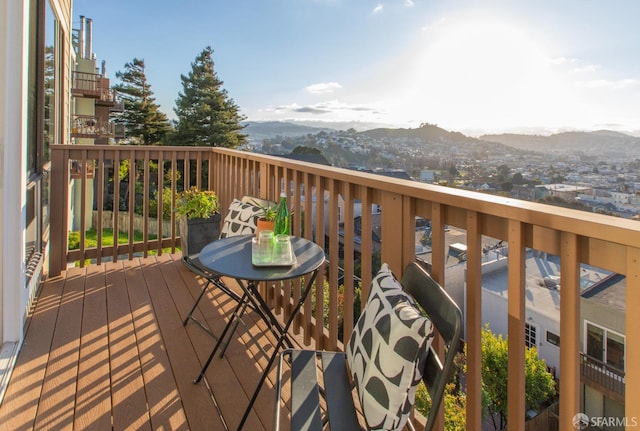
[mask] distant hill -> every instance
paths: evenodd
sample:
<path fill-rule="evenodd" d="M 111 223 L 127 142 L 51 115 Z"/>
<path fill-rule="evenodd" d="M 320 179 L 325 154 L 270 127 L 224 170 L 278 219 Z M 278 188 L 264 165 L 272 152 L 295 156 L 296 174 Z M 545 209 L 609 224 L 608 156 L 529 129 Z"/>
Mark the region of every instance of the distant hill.
<path fill-rule="evenodd" d="M 323 131 L 329 131 L 334 129 L 328 128 L 324 128 L 302 125 L 286 122 L 273 121 L 271 122 L 244 122 L 241 124 L 245 125 L 243 132 L 253 139 L 258 139 L 271 138 L 279 135 L 282 136 L 301 136 L 309 134 L 316 134 Z"/>
<path fill-rule="evenodd" d="M 590 132 L 564 132 L 547 136 L 535 135 L 505 134 L 483 135 L 479 139 L 500 143 L 512 147 L 524 150 L 532 150 L 542 152 L 565 151 L 580 152 L 604 155 L 614 153 L 624 153 L 634 157 L 640 156 L 640 138 L 618 132 L 606 130 L 601 130 Z"/>
<path fill-rule="evenodd" d="M 478 142 L 478 139 L 467 136 L 459 132 L 450 132 L 435 125 L 425 124 L 417 128 L 379 128 L 366 131 L 360 133 L 376 139 L 387 138 L 419 138 L 426 141 L 435 142 L 439 141 L 443 142 L 458 143 Z"/>
<path fill-rule="evenodd" d="M 623 133 L 609 130 L 603 130 L 588 132 L 573 131 L 547 135 L 505 134 L 489 134 L 474 138 L 455 131 L 449 131 L 428 123 L 416 128 L 403 128 L 381 127 L 375 124 L 370 124 L 373 128 L 355 132 L 373 139 L 400 139 L 419 140 L 425 143 L 448 145 L 469 145 L 476 146 L 481 150 L 491 144 L 494 151 L 496 144 L 504 145 L 506 152 L 510 147 L 523 151 L 546 152 L 570 152 L 601 157 L 606 155 L 640 158 L 640 138 Z M 363 130 L 352 126 L 363 127 L 364 123 L 312 123 L 271 121 L 269 122 L 245 122 L 244 132 L 250 139 L 255 141 L 277 137 L 294 137 L 317 134 L 321 132 L 334 132 L 338 130 Z M 327 127 L 316 127 L 320 124 Z"/>

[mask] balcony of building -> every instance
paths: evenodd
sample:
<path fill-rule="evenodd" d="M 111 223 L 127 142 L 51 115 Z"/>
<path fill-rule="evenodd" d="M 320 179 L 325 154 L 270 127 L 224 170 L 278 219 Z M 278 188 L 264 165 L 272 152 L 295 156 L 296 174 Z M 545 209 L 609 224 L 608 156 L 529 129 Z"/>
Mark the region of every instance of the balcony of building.
<path fill-rule="evenodd" d="M 170 195 L 190 185 L 217 191 L 223 209 L 235 198 L 248 195 L 274 199 L 282 188 L 287 191 L 293 211 L 293 233 L 315 241 L 325 249 L 328 259 L 316 282 L 315 301 L 304 304 L 296 330 L 301 344 L 330 350 L 342 348 L 354 325 L 354 292 L 359 275 L 365 298 L 377 261 L 387 262 L 399 277 L 405 265 L 416 258 L 416 217 L 431 221 L 431 249 L 428 258 L 434 278 L 446 287 L 447 225 L 465 231 L 465 311 L 467 430 L 481 430 L 482 415 L 480 344 L 483 238 L 491 237 L 508 243 L 508 335 L 509 349 L 507 393 L 509 430 L 525 430 L 524 378 L 526 249 L 534 249 L 561 257 L 559 428 L 573 429 L 572 418 L 581 411 L 580 312 L 580 264 L 589 264 L 627 276 L 626 364 L 640 361 L 640 294 L 640 224 L 634 221 L 512 199 L 221 148 L 52 145 L 49 276 L 39 296 L 20 357 L 0 413 L 0 418 L 21 417 L 18 428 L 29 428 L 39 411 L 44 424 L 70 423 L 95 425 L 102 419 L 118 430 L 148 422 L 151 428 L 192 429 L 221 429 L 221 417 L 231 429 L 238 423 L 263 362 L 257 346 L 274 348 L 257 323 L 251 321 L 235 337 L 224 360 L 219 358 L 206 374 L 207 385 L 192 383 L 213 341 L 196 325 L 183 327 L 179 316 L 184 316 L 201 282 L 178 263 L 175 253 L 179 238 Z M 246 429 L 271 429 L 273 387 L 271 378 L 263 390 Z M 214 294 L 198 310 L 213 331 L 219 331 L 230 304 Z M 104 205 L 96 205 L 95 217 L 77 217 L 79 247 L 69 251 L 67 226 L 71 226 L 70 196 L 82 197 L 72 208 L 82 214 L 92 214 L 95 202 L 116 202 L 107 218 Z M 278 316 L 286 316 L 296 291 L 277 286 L 268 291 Z M 355 220 L 358 216 L 361 232 L 372 231 L 372 210 L 380 207 L 380 257 L 376 259 L 371 235 L 356 235 Z M 631 401 L 640 390 L 640 370 L 630 366 L 625 375 L 624 396 Z M 126 234 L 116 245 L 106 244 L 101 233 L 108 227 Z M 167 206 L 168 226 L 158 223 L 152 228 L 149 213 Z M 640 418 L 640 404 L 626 402 L 625 417 Z M 72 180 L 69 173 L 73 161 L 81 168 L 77 179 Z M 98 233 L 94 244 L 85 240 L 90 227 Z M 154 193 L 159 183 L 171 193 Z M 360 252 L 355 251 L 356 236 L 361 243 Z M 85 175 L 91 166 L 93 179 Z M 121 175 L 111 174 L 119 166 Z"/>
<path fill-rule="evenodd" d="M 72 95 L 76 97 L 82 97 L 95 99 L 97 104 L 107 106 L 115 106 L 117 103 L 117 92 L 110 88 L 110 80 L 98 73 L 93 73 L 74 71 L 72 73 Z"/>
<path fill-rule="evenodd" d="M 625 397 L 625 375 L 624 371 L 618 369 L 585 354 L 581 352 L 580 357 L 580 362 L 581 378 L 584 383 L 595 388 L 608 397 L 624 405 Z"/>
<path fill-rule="evenodd" d="M 108 117 L 103 116 L 81 115 L 72 115 L 71 136 L 73 138 L 88 138 L 93 139 L 114 137 L 114 125 L 109 121 Z"/>
<path fill-rule="evenodd" d="M 110 83 L 109 79 L 97 73 L 93 73 L 74 71 L 72 73 L 72 95 L 76 97 L 94 98 L 97 103 L 110 106 L 116 104 L 116 92 L 110 88 Z"/>

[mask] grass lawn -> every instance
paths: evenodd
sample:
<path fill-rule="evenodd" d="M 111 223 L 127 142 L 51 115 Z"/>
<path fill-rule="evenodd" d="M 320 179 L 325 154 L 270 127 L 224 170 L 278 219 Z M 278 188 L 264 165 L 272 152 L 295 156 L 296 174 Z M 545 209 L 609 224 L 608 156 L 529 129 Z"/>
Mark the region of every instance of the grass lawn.
<path fill-rule="evenodd" d="M 85 248 L 92 248 L 97 247 L 97 242 L 98 232 L 94 227 L 86 231 L 85 244 Z M 102 233 L 102 246 L 113 246 L 114 244 L 113 228 L 103 228 Z M 76 250 L 80 248 L 80 233 L 75 231 L 69 233 L 69 250 Z M 125 232 L 119 232 L 118 239 L 118 244 L 126 244 L 129 240 L 128 234 Z M 134 242 L 143 241 L 144 238 L 141 232 L 134 232 Z M 157 250 L 149 250 L 147 254 L 152 255 L 157 254 Z M 148 239 L 153 240 L 158 237 L 155 235 L 149 235 Z M 171 252 L 171 248 L 165 248 L 162 252 Z M 79 266 L 78 261 L 75 266 Z"/>

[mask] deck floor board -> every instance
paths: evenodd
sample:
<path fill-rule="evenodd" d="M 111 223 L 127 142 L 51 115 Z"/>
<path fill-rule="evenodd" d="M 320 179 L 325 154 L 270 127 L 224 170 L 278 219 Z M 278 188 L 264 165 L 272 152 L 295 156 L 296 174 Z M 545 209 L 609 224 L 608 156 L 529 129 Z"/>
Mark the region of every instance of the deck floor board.
<path fill-rule="evenodd" d="M 178 253 L 67 269 L 62 276 L 44 282 L 31 310 L 25 338 L 0 409 L 0 430 L 15 431 L 38 430 L 125 430 L 136 429 L 213 430 L 236 429 L 267 360 L 260 348 L 273 352 L 273 337 L 266 334 L 266 326 L 252 310 L 245 314 L 244 323 L 232 337 L 224 358 L 216 356 L 199 385 L 193 383 L 216 341 L 193 321 L 184 326 L 182 321 L 205 283 L 182 265 Z M 219 290 L 209 289 L 194 315 L 217 335 L 221 333 L 236 304 Z M 245 425 L 246 430 L 271 430 L 274 401 L 274 366 Z M 239 291 L 234 281 L 224 279 L 228 285 Z"/>

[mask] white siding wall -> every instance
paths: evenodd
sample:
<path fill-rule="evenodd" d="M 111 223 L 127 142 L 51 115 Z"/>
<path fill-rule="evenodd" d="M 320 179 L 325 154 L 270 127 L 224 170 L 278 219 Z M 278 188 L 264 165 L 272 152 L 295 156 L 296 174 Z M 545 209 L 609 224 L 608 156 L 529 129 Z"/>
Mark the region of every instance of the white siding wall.
<path fill-rule="evenodd" d="M 0 321 L 0 343 L 20 340 L 22 335 L 22 322 L 27 302 L 27 293 L 25 288 L 24 245 L 25 219 L 23 215 L 26 199 L 26 180 L 24 171 L 26 152 L 26 120 L 28 41 L 28 1 L 3 1 L 0 5 L 0 203 L 0 311 L 2 315 Z"/>

